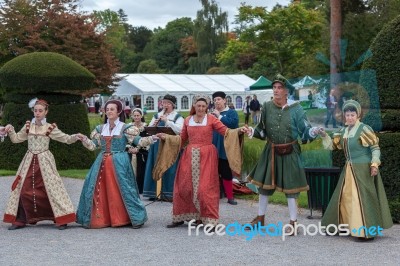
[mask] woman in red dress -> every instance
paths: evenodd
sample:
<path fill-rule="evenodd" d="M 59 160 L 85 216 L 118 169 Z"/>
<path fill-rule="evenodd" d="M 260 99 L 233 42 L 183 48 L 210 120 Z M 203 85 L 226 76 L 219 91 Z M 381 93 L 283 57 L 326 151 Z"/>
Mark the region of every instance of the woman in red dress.
<path fill-rule="evenodd" d="M 173 201 L 173 222 L 166 227 L 170 228 L 177 227 L 187 221 L 194 219 L 205 224 L 217 225 L 219 218 L 219 188 L 218 165 L 218 156 L 217 151 L 212 142 L 214 130 L 222 135 L 226 135 L 227 131 L 237 135 L 247 131 L 247 127 L 233 130 L 229 129 L 213 115 L 207 113 L 209 98 L 206 96 L 197 96 L 194 100 L 194 107 L 192 108 L 191 115 L 185 119 L 184 125 L 180 135 L 181 141 L 181 146 L 187 143 L 180 159 L 174 184 Z M 168 137 L 162 133 L 157 136 L 164 140 Z M 241 154 L 239 149 L 236 154 Z"/>

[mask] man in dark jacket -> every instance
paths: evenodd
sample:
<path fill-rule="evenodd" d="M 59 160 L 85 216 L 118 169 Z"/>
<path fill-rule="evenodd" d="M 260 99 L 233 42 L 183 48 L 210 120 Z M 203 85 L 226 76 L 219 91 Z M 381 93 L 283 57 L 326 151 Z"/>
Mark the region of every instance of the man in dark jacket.
<path fill-rule="evenodd" d="M 258 100 L 256 95 L 253 95 L 253 99 L 250 103 L 250 109 L 253 121 L 253 124 L 257 124 L 259 119 L 261 106 Z"/>

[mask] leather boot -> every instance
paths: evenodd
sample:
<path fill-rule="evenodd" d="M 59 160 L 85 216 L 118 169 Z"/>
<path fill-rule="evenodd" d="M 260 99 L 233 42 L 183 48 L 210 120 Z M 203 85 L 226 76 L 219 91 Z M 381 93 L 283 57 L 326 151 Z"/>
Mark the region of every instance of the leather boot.
<path fill-rule="evenodd" d="M 285 229 L 285 233 L 290 233 L 290 232 L 292 233 L 287 236 L 294 236 L 295 234 L 295 227 L 297 224 L 297 220 L 294 221 L 290 220 L 289 224 L 293 226 L 293 230 L 292 232 L 291 228 L 287 228 Z M 298 233 L 298 229 L 297 227 L 296 234 L 297 235 Z"/>
<path fill-rule="evenodd" d="M 252 227 L 253 229 L 256 224 L 257 226 L 260 221 L 261 226 L 264 226 L 265 215 L 259 215 L 255 217 L 250 223 L 250 224 Z M 250 228 L 248 227 L 245 228 L 246 230 L 250 230 Z"/>

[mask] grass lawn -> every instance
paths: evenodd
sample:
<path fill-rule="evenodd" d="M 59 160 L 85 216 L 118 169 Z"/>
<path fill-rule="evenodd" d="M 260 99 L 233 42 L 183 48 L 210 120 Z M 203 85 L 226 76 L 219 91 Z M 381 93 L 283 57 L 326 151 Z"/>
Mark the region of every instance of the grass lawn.
<path fill-rule="evenodd" d="M 301 145 L 303 161 L 306 167 L 327 167 L 331 166 L 331 155 L 330 151 L 323 150 L 322 147 L 321 140 L 318 139 L 309 144 Z M 243 168 L 244 172 L 243 177 L 251 170 L 265 145 L 265 141 L 254 139 L 248 139 L 246 136 L 245 144 Z M 60 176 L 73 178 L 84 179 L 89 170 L 90 169 L 69 169 L 67 170 L 59 170 Z M 326 111 L 325 109 L 310 109 L 306 111 L 311 122 L 319 123 L 324 116 Z M 92 131 L 96 125 L 103 123 L 104 118 L 101 118 L 99 114 L 88 113 L 90 128 Z M 285 195 L 277 191 L 273 196 L 269 197 L 269 201 L 273 203 L 286 205 L 287 203 Z M 302 192 L 298 200 L 299 207 L 307 208 L 307 196 L 306 192 Z M 16 174 L 16 171 L 8 170 L 0 170 L 0 176 L 12 176 Z M 239 119 L 239 125 L 244 126 L 244 115 L 242 111 L 238 111 Z M 238 196 L 238 198 L 243 198 L 258 201 L 258 195 L 252 195 L 248 196 Z M 154 113 L 148 113 L 145 117 L 145 121 L 149 124 Z M 188 116 L 189 112 L 180 112 L 184 117 Z M 127 122 L 127 123 L 131 122 L 130 118 Z"/>

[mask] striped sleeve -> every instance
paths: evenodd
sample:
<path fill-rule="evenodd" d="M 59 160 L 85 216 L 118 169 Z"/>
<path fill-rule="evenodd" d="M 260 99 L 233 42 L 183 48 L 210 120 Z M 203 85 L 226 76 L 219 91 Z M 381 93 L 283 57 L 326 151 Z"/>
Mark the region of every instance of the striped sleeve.
<path fill-rule="evenodd" d="M 363 128 L 362 132 L 360 136 L 361 144 L 365 147 L 369 147 L 371 151 L 372 155 L 371 166 L 373 166 L 378 167 L 381 163 L 380 158 L 380 154 L 379 139 L 376 135 L 372 129 L 372 128 L 367 125 L 364 125 Z"/>

